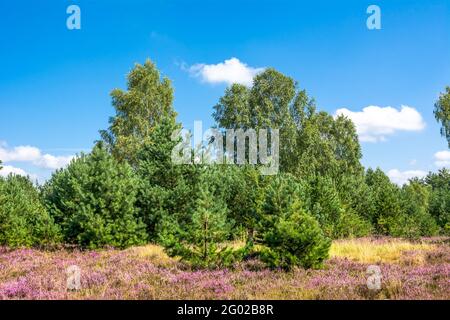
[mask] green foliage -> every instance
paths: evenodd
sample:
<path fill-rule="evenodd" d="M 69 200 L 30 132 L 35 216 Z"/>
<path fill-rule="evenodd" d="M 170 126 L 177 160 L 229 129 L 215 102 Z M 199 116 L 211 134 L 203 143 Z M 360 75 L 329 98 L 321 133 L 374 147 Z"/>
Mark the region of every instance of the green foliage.
<path fill-rule="evenodd" d="M 334 118 L 325 112 L 316 112 L 314 102 L 304 90 L 298 90 L 295 81 L 273 69 L 269 68 L 255 77 L 251 88 L 236 84 L 227 89 L 224 95 L 215 107 L 213 116 L 219 127 L 223 128 L 242 129 L 252 128 L 256 130 L 269 128 L 280 129 L 280 171 L 291 173 L 298 177 L 306 178 L 317 174 L 336 177 L 342 172 L 361 173 L 363 168 L 359 162 L 361 155 L 361 151 L 354 125 L 349 119 L 342 117 Z"/>
<path fill-rule="evenodd" d="M 263 203 L 258 216 L 258 233 L 270 228 L 280 216 L 286 213 L 286 211 L 294 201 L 298 200 L 306 210 L 310 201 L 309 197 L 308 186 L 305 184 L 299 181 L 293 176 L 289 174 L 280 174 L 275 176 L 266 177 L 267 180 L 265 188 L 260 192 L 263 192 Z M 262 238 L 258 236 L 257 240 Z"/>
<path fill-rule="evenodd" d="M 258 218 L 259 209 L 263 200 L 260 192 L 261 176 L 258 170 L 253 166 L 215 165 L 211 165 L 207 169 L 203 167 L 201 176 L 204 181 L 207 174 L 207 184 L 209 189 L 214 191 L 214 196 L 216 200 L 227 205 L 227 215 L 228 219 L 234 226 L 231 231 L 230 235 L 230 239 L 242 239 L 247 236 L 251 238 Z"/>
<path fill-rule="evenodd" d="M 376 209 L 375 211 L 376 215 L 371 218 L 378 233 L 395 236 L 402 237 L 416 238 L 422 236 L 429 236 L 437 234 L 439 229 L 435 221 L 429 212 L 429 202 L 431 189 L 418 180 L 412 180 L 401 189 L 390 181 L 388 177 L 379 169 L 373 171 L 369 169 L 366 176 L 366 180 L 371 190 Z"/>
<path fill-rule="evenodd" d="M 0 244 L 14 247 L 44 245 L 51 245 L 60 242 L 58 228 L 46 210 L 40 199 L 38 191 L 33 184 L 28 178 L 16 175 L 9 175 L 6 179 L 0 177 Z"/>
<path fill-rule="evenodd" d="M 370 187 L 366 183 L 364 175 L 355 175 L 343 174 L 339 179 L 336 185 L 340 200 L 346 211 L 350 210 L 365 220 L 369 222 L 373 221 L 376 214 L 376 210 L 372 192 Z"/>
<path fill-rule="evenodd" d="M 318 222 L 309 214 L 305 210 L 301 200 L 304 193 L 303 186 L 295 181 L 291 176 L 287 175 L 275 177 L 270 183 L 267 188 L 266 197 L 261 224 L 258 229 L 258 244 L 262 245 L 260 252 L 261 258 L 272 267 L 278 267 L 289 269 L 295 266 L 301 266 L 305 268 L 317 268 L 321 266 L 324 259 L 328 258 L 328 253 L 331 241 L 324 235 Z"/>
<path fill-rule="evenodd" d="M 344 211 L 341 205 L 338 193 L 337 192 L 334 183 L 330 177 L 317 177 L 312 183 L 312 206 L 311 210 L 314 216 L 318 221 L 327 236 L 332 238 L 337 237 L 335 227 Z"/>
<path fill-rule="evenodd" d="M 95 147 L 91 154 L 81 156 L 72 161 L 66 169 L 58 170 L 46 184 L 43 193 L 50 213 L 61 227 L 65 242 L 77 244 L 83 247 L 94 248 L 105 246 L 112 246 L 121 248 L 144 243 L 146 239 L 144 224 L 137 218 L 135 206 L 138 181 L 130 166 L 125 163 L 120 163 L 111 156 L 100 144 Z"/>
<path fill-rule="evenodd" d="M 148 59 L 144 65 L 136 64 L 133 70 L 128 74 L 127 91 L 116 89 L 111 92 L 112 102 L 117 114 L 109 120 L 110 125 L 108 129 L 100 131 L 101 136 L 103 141 L 116 159 L 128 161 L 132 166 L 136 166 L 138 152 L 143 144 L 147 140 L 149 135 L 160 120 L 167 117 L 175 120 L 176 114 L 172 107 L 173 97 L 173 90 L 169 78 L 160 79 L 160 74 L 155 65 Z"/>
<path fill-rule="evenodd" d="M 182 224 L 187 223 L 190 219 L 190 213 L 193 209 L 196 193 L 196 189 L 200 176 L 200 168 L 193 165 L 179 165 L 172 162 L 171 155 L 174 147 L 179 141 L 172 141 L 171 137 L 174 130 L 178 130 L 179 126 L 171 118 L 164 118 L 155 126 L 154 130 L 150 133 L 149 138 L 143 146 L 138 155 L 138 167 L 137 171 L 139 178 L 139 190 L 137 204 L 141 216 L 147 227 L 147 232 L 151 240 L 157 240 L 157 226 L 161 221 L 162 217 L 169 214 L 173 216 Z"/>
<path fill-rule="evenodd" d="M 317 221 L 310 215 L 306 214 L 297 200 L 289 205 L 286 212 L 272 220 L 274 223 L 262 231 L 262 242 L 261 257 L 270 267 L 289 269 L 295 266 L 300 266 L 306 268 L 318 268 L 322 266 L 322 262 L 327 258 L 331 241 L 324 236 Z"/>
<path fill-rule="evenodd" d="M 241 167 L 231 166 L 226 169 L 228 179 L 224 179 L 221 175 L 220 177 L 223 185 L 225 181 L 228 186 L 229 192 L 224 198 L 229 205 L 229 217 L 235 221 L 238 230 L 245 230 L 246 234 L 246 241 L 253 242 L 254 235 L 257 225 L 261 218 L 262 206 L 264 205 L 265 195 L 264 191 L 266 183 L 271 178 L 262 176 L 257 168 L 253 166 L 245 166 Z"/>
<path fill-rule="evenodd" d="M 363 216 L 358 214 L 356 210 L 361 208 L 354 204 L 354 201 L 347 198 L 348 204 L 342 203 L 341 196 L 337 190 L 336 185 L 330 177 L 319 177 L 309 183 L 311 190 L 311 211 L 313 215 L 318 221 L 326 236 L 333 238 L 353 237 L 366 236 L 371 232 L 372 227 L 368 219 Z M 356 196 L 360 191 L 361 184 L 356 190 L 352 190 Z M 350 190 L 341 191 L 341 194 L 344 194 Z"/>
<path fill-rule="evenodd" d="M 437 223 L 441 228 L 443 233 L 450 234 L 450 172 L 447 168 L 442 168 L 436 173 L 429 173 L 425 179 L 425 183 L 431 188 L 431 192 L 429 202 L 429 213 L 433 216 Z"/>
<path fill-rule="evenodd" d="M 164 219 L 163 223 L 163 227 L 160 233 L 161 241 L 165 247 L 168 254 L 172 256 L 180 256 L 183 260 L 188 261 L 195 267 L 215 267 L 228 263 L 233 251 L 222 244 L 229 237 L 231 224 L 227 221 L 227 212 L 226 205 L 214 196 L 214 193 L 210 191 L 209 186 L 207 181 L 202 181 L 191 217 L 191 222 L 183 227 L 179 223 L 171 217 Z M 206 179 L 206 174 L 203 179 Z"/>
<path fill-rule="evenodd" d="M 430 236 L 435 235 L 439 232 L 439 228 L 433 218 L 428 211 L 430 193 L 431 189 L 427 186 L 417 180 L 411 180 L 407 185 L 403 186 L 402 193 L 403 212 L 400 216 L 395 218 L 391 223 L 391 235 L 404 237 L 415 238 L 422 236 Z"/>
<path fill-rule="evenodd" d="M 438 100 L 435 104 L 434 113 L 436 120 L 441 123 L 441 135 L 447 138 L 449 148 L 450 146 L 450 86 L 447 87 L 445 92 L 441 94 Z"/>
<path fill-rule="evenodd" d="M 368 168 L 366 175 L 366 182 L 371 191 L 375 209 L 374 214 L 371 218 L 377 233 L 386 235 L 390 234 L 390 226 L 402 212 L 401 191 L 399 187 L 390 181 L 389 177 L 380 169 L 378 168 L 374 171 Z"/>
<path fill-rule="evenodd" d="M 368 236 L 372 233 L 373 227 L 370 222 L 366 219 L 357 214 L 350 208 L 344 208 L 338 220 L 333 228 L 334 234 L 333 233 L 334 238 L 360 237 Z"/>

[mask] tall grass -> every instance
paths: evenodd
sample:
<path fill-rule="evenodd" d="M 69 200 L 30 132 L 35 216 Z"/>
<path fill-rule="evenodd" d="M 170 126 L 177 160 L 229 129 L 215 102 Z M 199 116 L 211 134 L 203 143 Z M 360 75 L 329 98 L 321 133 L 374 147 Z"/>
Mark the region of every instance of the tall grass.
<path fill-rule="evenodd" d="M 370 264 L 375 263 L 400 263 L 405 254 L 415 252 L 414 259 L 416 264 L 422 264 L 424 261 L 426 252 L 433 250 L 435 246 L 431 244 L 421 243 L 413 243 L 405 240 L 393 239 L 386 240 L 386 239 L 377 240 L 368 238 L 361 239 L 356 239 L 338 240 L 333 242 L 330 251 L 330 257 L 347 258 L 353 261 Z"/>

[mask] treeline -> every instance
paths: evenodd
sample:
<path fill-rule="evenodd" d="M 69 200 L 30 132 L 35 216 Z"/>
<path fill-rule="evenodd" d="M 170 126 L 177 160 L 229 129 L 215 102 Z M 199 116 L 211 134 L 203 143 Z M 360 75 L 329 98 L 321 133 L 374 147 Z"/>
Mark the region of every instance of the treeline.
<path fill-rule="evenodd" d="M 172 105 L 173 91 L 170 81 L 161 77 L 154 64 L 148 60 L 144 65 L 138 65 L 128 74 L 127 91 L 116 89 L 111 94 L 116 113 L 110 120 L 109 128 L 100 132 L 101 140 L 97 141 L 91 153 L 78 155 L 66 168 L 57 170 L 43 186 L 36 186 L 28 178 L 12 175 L 0 179 L 0 244 L 12 247 L 29 246 L 48 246 L 65 243 L 91 249 L 112 246 L 121 248 L 153 242 L 163 245 L 170 256 L 178 256 L 198 267 L 229 266 L 236 262 L 250 257 L 259 258 L 269 266 L 287 268 L 297 265 L 307 268 L 318 268 L 327 257 L 331 239 L 372 235 L 388 235 L 411 238 L 450 233 L 450 172 L 445 168 L 422 179 L 414 179 L 402 187 L 393 184 L 381 169 L 364 169 L 360 162 L 361 150 L 353 122 L 342 116 L 334 118 L 326 112 L 316 110 L 314 102 L 292 79 L 270 68 L 257 76 L 251 88 L 236 84 L 229 87 L 214 108 L 213 116 L 219 129 L 252 129 L 278 128 L 280 132 L 280 173 L 272 176 L 261 175 L 256 165 L 180 165 L 172 162 L 172 152 L 178 141 L 172 140 L 172 133 L 181 128 Z M 246 245 L 237 248 L 229 243 L 237 240 Z"/>

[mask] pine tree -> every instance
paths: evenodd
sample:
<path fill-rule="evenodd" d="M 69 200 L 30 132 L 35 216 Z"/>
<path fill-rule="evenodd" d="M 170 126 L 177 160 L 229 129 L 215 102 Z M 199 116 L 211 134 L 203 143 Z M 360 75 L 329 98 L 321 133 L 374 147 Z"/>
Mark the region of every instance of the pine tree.
<path fill-rule="evenodd" d="M 172 151 L 174 147 L 178 142 L 171 139 L 172 133 L 180 127 L 172 118 L 164 118 L 157 124 L 140 151 L 137 158 L 138 162 L 137 171 L 139 178 L 139 190 L 137 200 L 137 206 L 143 221 L 145 222 L 150 239 L 157 240 L 157 229 L 164 215 L 170 214 L 183 225 L 190 220 L 190 213 L 193 208 L 196 195 L 196 189 L 200 175 L 200 168 L 193 165 L 181 165 L 173 163 L 171 157 Z"/>
<path fill-rule="evenodd" d="M 331 242 L 329 238 L 325 237 L 317 221 L 310 215 L 305 212 L 299 200 L 296 199 L 285 209 L 283 214 L 274 219 L 272 224 L 262 230 L 262 242 L 261 257 L 270 267 L 289 269 L 295 266 L 300 266 L 306 268 L 320 268 L 324 260 L 327 258 Z"/>
<path fill-rule="evenodd" d="M 402 213 L 391 222 L 390 231 L 391 235 L 404 237 L 415 238 L 422 236 L 432 236 L 438 234 L 439 228 L 435 221 L 428 211 L 431 188 L 417 179 L 413 179 L 406 185 L 404 185 L 401 191 Z"/>
<path fill-rule="evenodd" d="M 326 235 L 333 238 L 337 237 L 335 228 L 343 213 L 343 208 L 340 201 L 338 192 L 336 190 L 334 183 L 330 177 L 322 177 L 318 176 L 313 183 L 312 197 L 311 204 L 312 204 L 311 211 L 323 229 Z"/>
<path fill-rule="evenodd" d="M 28 178 L 16 175 L 9 175 L 6 179 L 0 177 L 0 244 L 11 247 L 45 245 L 50 245 L 60 242 L 59 230 L 45 208 L 40 198 L 38 190 Z"/>
<path fill-rule="evenodd" d="M 366 175 L 366 180 L 367 184 L 370 188 L 375 208 L 374 216 L 372 218 L 372 223 L 376 229 L 377 233 L 389 235 L 390 231 L 390 224 L 402 213 L 400 188 L 398 186 L 391 182 L 389 178 L 381 169 L 377 168 L 376 170 L 368 169 Z"/>
<path fill-rule="evenodd" d="M 120 163 L 115 159 L 99 144 L 93 149 L 92 153 L 78 157 L 71 162 L 67 168 L 58 170 L 46 184 L 43 192 L 49 211 L 60 226 L 66 242 L 77 244 L 83 247 L 96 248 L 108 245 L 123 248 L 133 245 L 145 243 L 146 239 L 145 227 L 138 217 L 135 206 L 138 183 L 137 178 L 128 163 Z"/>
<path fill-rule="evenodd" d="M 257 242 L 262 248 L 260 251 L 261 258 L 272 267 L 279 267 L 289 269 L 295 266 L 301 266 L 307 268 L 317 268 L 321 266 L 323 260 L 327 258 L 331 241 L 324 234 L 318 222 L 312 215 L 307 212 L 305 203 L 309 202 L 307 194 L 306 186 L 298 182 L 290 175 L 279 175 L 271 180 L 267 188 L 266 193 L 265 203 L 263 207 L 262 220 L 258 227 L 258 233 Z"/>
<path fill-rule="evenodd" d="M 180 223 L 169 216 L 162 220 L 164 228 L 160 231 L 161 242 L 170 256 L 179 256 L 184 260 L 189 262 L 196 267 L 213 267 L 226 264 L 232 252 L 222 243 L 228 239 L 230 232 L 230 224 L 227 220 L 227 210 L 225 204 L 220 199 L 216 199 L 207 182 L 203 181 L 199 189 L 192 214 L 190 223 L 180 227 Z"/>
<path fill-rule="evenodd" d="M 213 195 L 209 190 L 207 186 L 206 186 L 199 191 L 199 197 L 196 202 L 196 209 L 192 216 L 191 234 L 193 242 L 199 249 L 198 255 L 201 260 L 208 261 L 215 256 L 217 249 L 217 245 L 226 240 L 229 233 L 229 226 L 227 223 L 226 207 L 221 202 L 216 200 Z"/>

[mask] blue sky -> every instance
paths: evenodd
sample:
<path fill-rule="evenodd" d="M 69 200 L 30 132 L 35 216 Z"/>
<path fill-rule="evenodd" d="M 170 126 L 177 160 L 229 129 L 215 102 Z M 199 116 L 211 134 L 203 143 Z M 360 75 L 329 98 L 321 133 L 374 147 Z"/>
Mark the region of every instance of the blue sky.
<path fill-rule="evenodd" d="M 450 80 L 450 4 L 449 0 L 413 1 L 255 1 L 95 1 L 24 1 L 18 0 L 0 2 L 0 112 L 0 156 L 10 171 L 25 172 L 41 180 L 49 176 L 53 169 L 67 162 L 68 157 L 82 150 L 89 150 L 98 136 L 98 130 L 108 127 L 108 118 L 114 114 L 109 95 L 112 88 L 125 88 L 125 75 L 136 62 L 144 62 L 147 57 L 155 61 L 161 72 L 172 80 L 175 90 L 175 107 L 183 124 L 190 129 L 195 120 L 203 120 L 205 126 L 212 125 L 212 108 L 227 87 L 226 81 L 214 83 L 203 72 L 206 67 L 217 67 L 234 57 L 244 71 L 256 68 L 273 67 L 297 80 L 316 100 L 318 108 L 333 114 L 343 108 L 360 122 L 365 136 L 362 142 L 363 165 L 382 168 L 398 181 L 402 181 L 405 177 L 450 165 L 450 160 L 446 140 L 439 135 L 439 126 L 433 118 L 433 104 Z M 381 30 L 369 30 L 366 26 L 367 6 L 377 4 L 381 10 Z M 74 4 L 81 8 L 81 30 L 67 30 L 67 7 Z M 194 64 L 201 73 L 192 73 Z M 380 107 L 369 112 L 368 106 Z"/>

